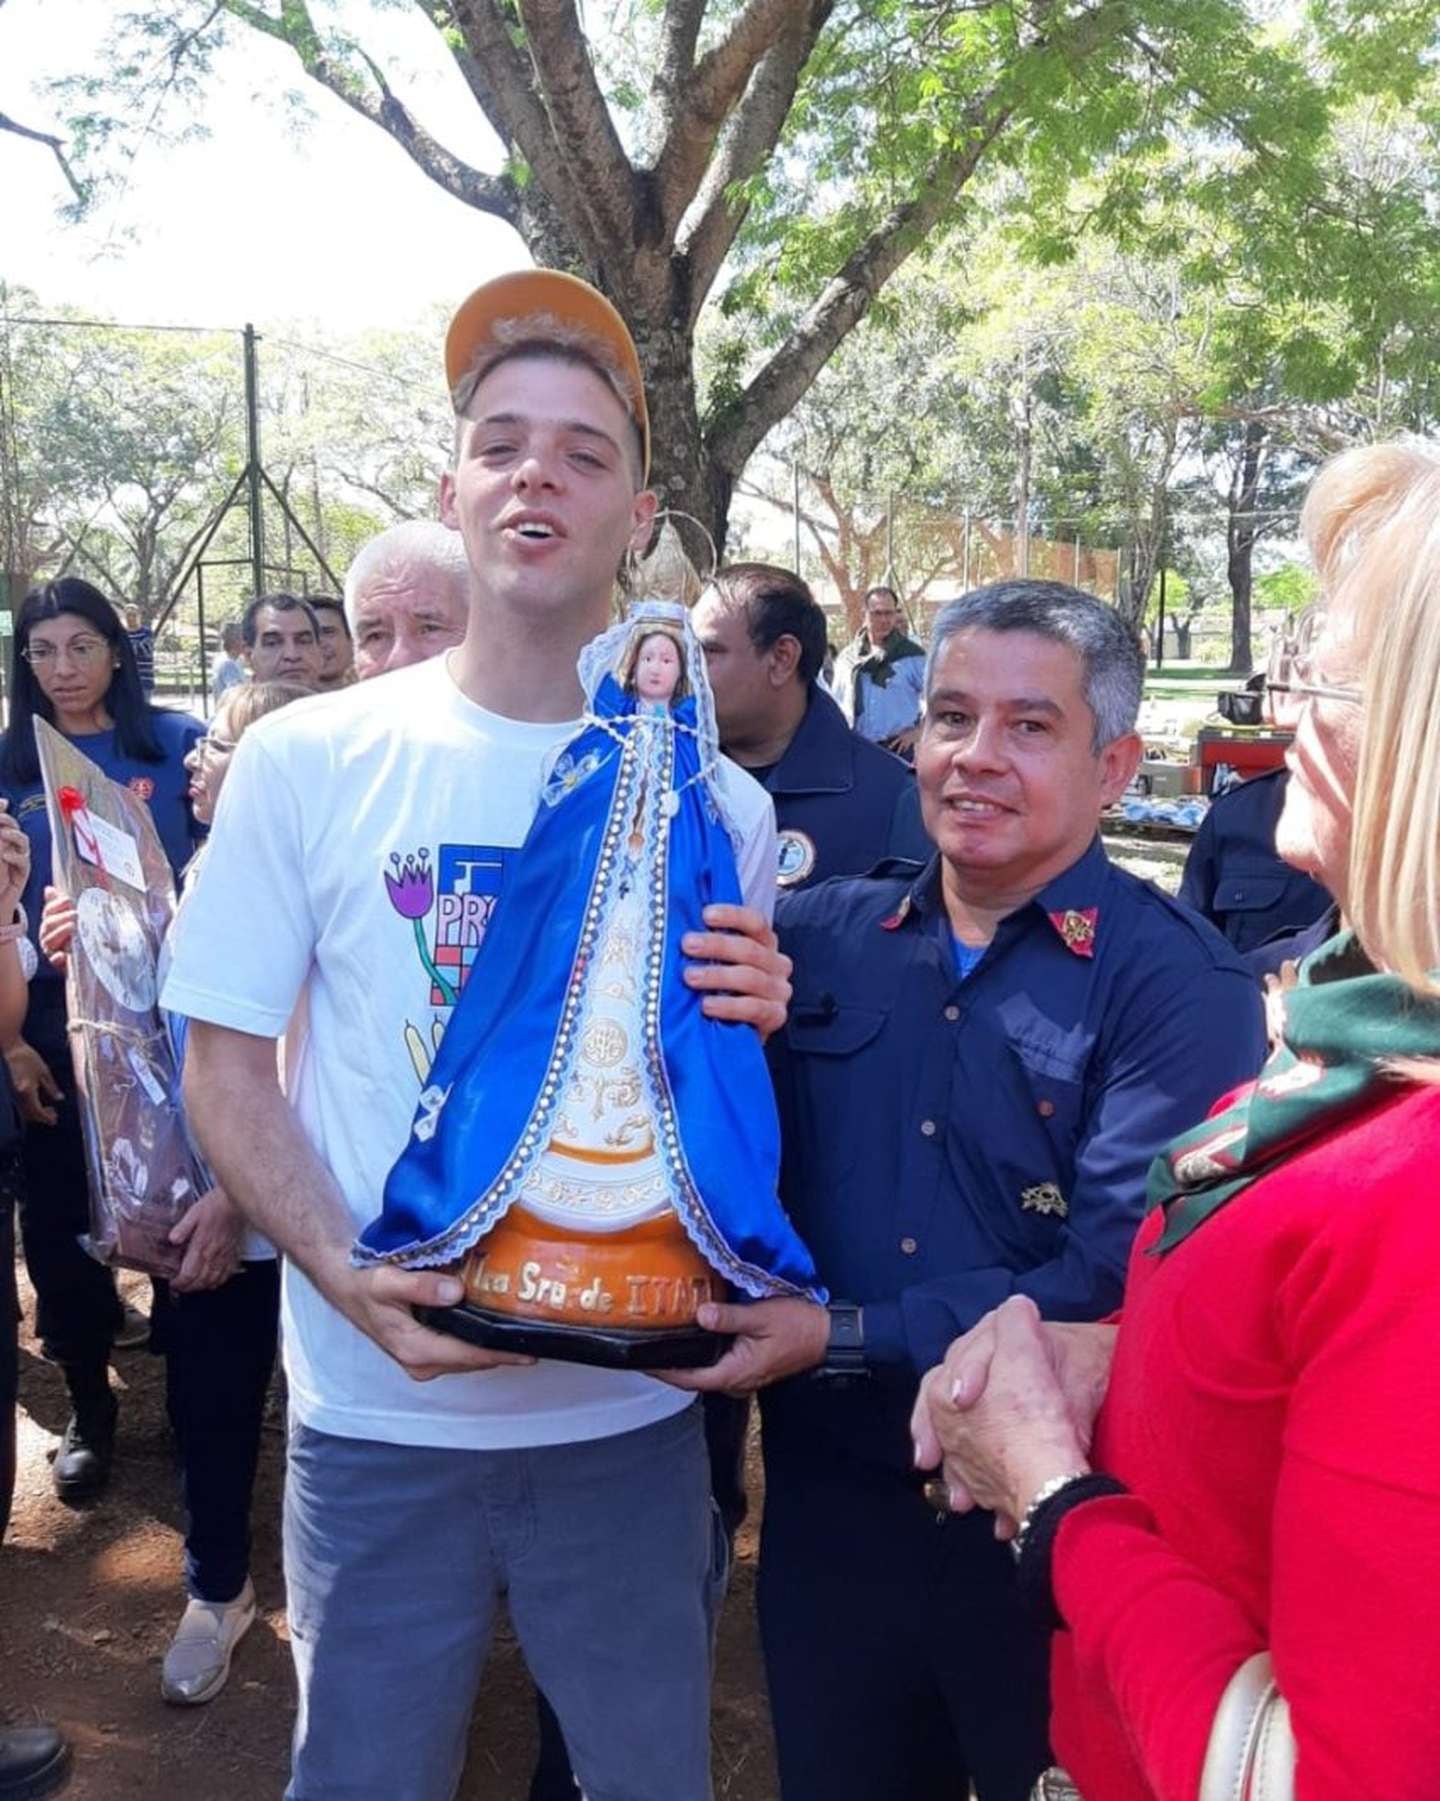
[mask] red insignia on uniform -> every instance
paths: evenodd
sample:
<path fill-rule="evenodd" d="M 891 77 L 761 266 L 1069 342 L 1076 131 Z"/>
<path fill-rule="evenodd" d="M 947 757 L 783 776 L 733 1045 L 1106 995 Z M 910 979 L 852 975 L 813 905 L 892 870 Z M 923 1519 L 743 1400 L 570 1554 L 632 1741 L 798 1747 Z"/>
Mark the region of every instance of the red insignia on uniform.
<path fill-rule="evenodd" d="M 131 777 L 125 786 L 140 799 L 148 802 L 153 797 L 155 790 L 155 784 L 152 778 L 141 776 Z"/>
<path fill-rule="evenodd" d="M 905 921 L 911 909 L 911 896 L 907 893 L 902 899 L 894 913 L 881 920 L 880 925 L 882 930 L 893 931 L 899 928 Z"/>
<path fill-rule="evenodd" d="M 1099 908 L 1092 907 L 1083 909 L 1067 909 L 1048 912 L 1048 917 L 1069 950 L 1080 957 L 1093 958 Z"/>

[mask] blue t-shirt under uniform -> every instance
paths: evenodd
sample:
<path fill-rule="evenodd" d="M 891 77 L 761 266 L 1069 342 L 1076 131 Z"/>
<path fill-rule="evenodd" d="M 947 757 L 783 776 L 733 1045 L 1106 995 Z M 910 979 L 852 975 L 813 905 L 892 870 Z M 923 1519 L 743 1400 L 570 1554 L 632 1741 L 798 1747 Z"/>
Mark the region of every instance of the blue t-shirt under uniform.
<path fill-rule="evenodd" d="M 184 757 L 205 731 L 201 722 L 188 714 L 156 708 L 151 715 L 153 730 L 164 755 L 161 761 L 152 762 L 124 754 L 117 745 L 115 728 L 70 737 L 71 744 L 113 780 L 130 789 L 148 804 L 160 839 L 177 880 L 203 834 L 190 812 Z M 0 783 L 0 789 L 31 843 L 31 873 L 22 897 L 36 951 L 44 889 L 52 880 L 52 843 L 43 785 L 38 779 L 28 784 Z M 63 991 L 63 977 L 41 956 L 31 985 L 32 1003 Z"/>
<path fill-rule="evenodd" d="M 957 976 L 962 981 L 968 978 L 984 957 L 987 945 L 971 946 L 952 934 L 952 940 Z"/>

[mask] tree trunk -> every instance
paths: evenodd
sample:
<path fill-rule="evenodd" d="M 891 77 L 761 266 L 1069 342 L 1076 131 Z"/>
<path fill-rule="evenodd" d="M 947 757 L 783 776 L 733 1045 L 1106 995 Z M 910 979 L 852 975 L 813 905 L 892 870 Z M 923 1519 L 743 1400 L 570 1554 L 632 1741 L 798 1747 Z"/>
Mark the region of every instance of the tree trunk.
<path fill-rule="evenodd" d="M 1246 424 L 1233 471 L 1228 496 L 1227 541 L 1227 575 L 1232 595 L 1232 647 L 1229 672 L 1247 676 L 1253 668 L 1252 631 L 1253 551 L 1259 532 L 1255 514 L 1267 427 L 1254 419 Z"/>

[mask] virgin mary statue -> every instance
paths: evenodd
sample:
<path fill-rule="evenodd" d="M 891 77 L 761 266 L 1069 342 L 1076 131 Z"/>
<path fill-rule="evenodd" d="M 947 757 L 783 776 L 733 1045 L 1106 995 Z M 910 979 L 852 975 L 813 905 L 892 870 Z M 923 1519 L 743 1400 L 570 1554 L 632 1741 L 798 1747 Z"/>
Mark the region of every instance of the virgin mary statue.
<path fill-rule="evenodd" d="M 760 1041 L 753 1027 L 710 1019 L 682 978 L 681 940 L 711 903 L 742 899 L 704 659 L 683 606 L 651 601 L 587 646 L 578 664 L 587 707 L 578 732 L 553 762 L 538 809 L 441 1044 L 406 1147 L 388 1177 L 382 1213 L 356 1245 L 357 1261 L 425 1267 L 463 1263 L 465 1301 L 431 1319 L 469 1337 L 581 1360 L 655 1366 L 714 1357 L 723 1345 L 693 1324 L 699 1303 L 729 1295 L 823 1297 L 811 1259 L 776 1196 L 779 1126 Z"/>

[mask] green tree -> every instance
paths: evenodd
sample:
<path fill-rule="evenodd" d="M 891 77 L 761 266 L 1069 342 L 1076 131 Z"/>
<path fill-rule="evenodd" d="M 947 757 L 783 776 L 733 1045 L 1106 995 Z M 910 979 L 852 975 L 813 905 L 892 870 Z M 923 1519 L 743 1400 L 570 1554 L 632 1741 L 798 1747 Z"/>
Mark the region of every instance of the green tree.
<path fill-rule="evenodd" d="M 636 331 L 654 414 L 658 481 L 668 501 L 702 517 L 722 541 L 733 488 L 754 450 L 796 403 L 905 260 L 945 225 L 966 216 L 987 171 L 1008 172 L 1016 204 L 1030 206 L 1091 170 L 1106 172 L 1103 211 L 1121 213 L 1165 137 L 1195 130 L 1233 147 L 1240 172 L 1281 167 L 1301 187 L 1323 133 L 1326 99 L 1288 43 L 1257 28 L 1242 0 L 1034 0 L 1023 8 L 995 0 L 640 0 L 588 36 L 575 0 L 416 0 L 446 57 L 500 138 L 504 162 L 496 174 L 468 165 L 431 134 L 405 97 L 403 78 L 304 0 L 180 0 L 174 7 L 123 15 L 105 74 L 73 84 L 85 129 L 98 139 L 113 121 L 104 108 L 118 87 L 156 118 L 168 102 L 193 100 L 221 71 L 237 31 L 261 33 L 289 48 L 310 83 L 383 132 L 436 184 L 468 205 L 511 222 L 538 259 L 585 272 L 613 296 Z M 745 339 L 745 351 L 704 394 L 694 379 L 694 333 L 707 302 Z"/>
<path fill-rule="evenodd" d="M 110 330 L 68 332 L 65 348 L 80 374 L 52 410 L 51 433 L 66 443 L 67 484 L 52 503 L 52 515 L 66 545 L 66 563 L 97 579 L 114 597 L 137 604 L 148 619 L 163 606 L 244 458 L 238 359 L 235 339 Z"/>

